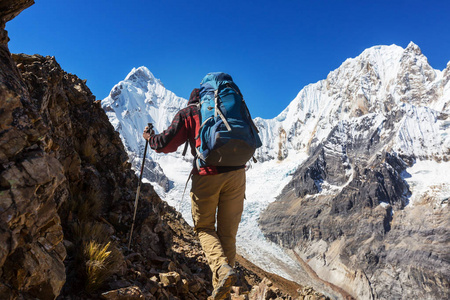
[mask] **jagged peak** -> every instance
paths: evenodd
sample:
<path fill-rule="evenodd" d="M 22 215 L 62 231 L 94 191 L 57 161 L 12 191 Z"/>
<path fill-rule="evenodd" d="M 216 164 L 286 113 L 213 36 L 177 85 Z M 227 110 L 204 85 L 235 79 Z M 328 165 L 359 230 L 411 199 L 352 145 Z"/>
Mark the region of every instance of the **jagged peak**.
<path fill-rule="evenodd" d="M 402 60 L 407 59 L 410 57 L 425 57 L 422 52 L 419 46 L 412 42 L 410 42 L 403 52 L 403 55 Z"/>
<path fill-rule="evenodd" d="M 125 81 L 133 81 L 142 80 L 147 82 L 151 82 L 157 79 L 154 76 L 148 68 L 144 66 L 142 66 L 137 68 L 133 68 L 127 76 L 126 75 Z"/>
<path fill-rule="evenodd" d="M 420 47 L 416 44 L 414 42 L 410 41 L 410 42 L 406 48 L 405 51 L 410 50 L 414 50 L 415 52 L 419 52 L 420 54 L 422 53 Z"/>

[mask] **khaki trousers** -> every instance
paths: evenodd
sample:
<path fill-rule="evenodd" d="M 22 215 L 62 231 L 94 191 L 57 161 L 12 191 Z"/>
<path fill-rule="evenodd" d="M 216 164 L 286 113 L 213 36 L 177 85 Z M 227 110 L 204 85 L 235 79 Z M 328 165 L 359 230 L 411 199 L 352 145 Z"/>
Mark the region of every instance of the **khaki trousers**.
<path fill-rule="evenodd" d="M 194 175 L 192 181 L 191 195 L 192 213 L 194 224 L 194 228 L 199 237 L 201 245 L 206 255 L 210 267 L 213 274 L 213 284 L 214 289 L 219 281 L 217 271 L 222 265 L 227 263 L 233 267 L 235 262 L 236 250 L 236 236 L 242 213 L 245 193 L 245 169 L 238 170 L 214 175 Z"/>

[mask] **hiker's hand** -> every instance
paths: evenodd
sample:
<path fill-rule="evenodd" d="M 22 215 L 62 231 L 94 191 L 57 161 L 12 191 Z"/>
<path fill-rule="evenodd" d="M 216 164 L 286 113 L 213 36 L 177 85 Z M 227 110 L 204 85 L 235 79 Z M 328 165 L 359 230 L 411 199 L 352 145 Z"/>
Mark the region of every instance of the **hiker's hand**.
<path fill-rule="evenodd" d="M 147 126 L 146 126 L 144 130 L 143 135 L 144 139 L 147 140 L 153 135 L 154 135 L 154 131 Z"/>

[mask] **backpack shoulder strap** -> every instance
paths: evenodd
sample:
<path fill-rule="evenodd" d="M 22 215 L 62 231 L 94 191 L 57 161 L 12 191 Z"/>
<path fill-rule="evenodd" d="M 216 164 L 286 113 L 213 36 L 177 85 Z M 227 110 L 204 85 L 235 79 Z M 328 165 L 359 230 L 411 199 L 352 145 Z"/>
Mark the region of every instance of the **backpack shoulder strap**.
<path fill-rule="evenodd" d="M 219 99 L 219 90 L 215 90 L 215 114 L 217 117 L 217 113 L 219 115 L 226 127 L 228 131 L 231 131 L 231 128 L 228 122 L 220 109 L 218 105 Z"/>

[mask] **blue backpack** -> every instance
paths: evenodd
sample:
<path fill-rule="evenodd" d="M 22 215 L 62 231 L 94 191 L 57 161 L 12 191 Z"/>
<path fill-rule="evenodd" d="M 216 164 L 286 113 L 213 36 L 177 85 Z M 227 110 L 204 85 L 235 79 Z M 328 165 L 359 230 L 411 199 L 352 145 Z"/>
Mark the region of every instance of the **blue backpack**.
<path fill-rule="evenodd" d="M 256 149 L 262 145 L 261 141 L 258 135 L 258 130 L 253 122 L 240 90 L 234 82 L 231 76 L 225 73 L 215 72 L 206 75 L 201 82 L 200 87 L 200 99 L 199 108 L 201 125 L 199 130 L 198 137 L 201 141 L 200 145 L 196 149 L 197 157 L 196 159 L 197 167 L 216 166 L 238 166 L 245 165 L 252 157 Z"/>

